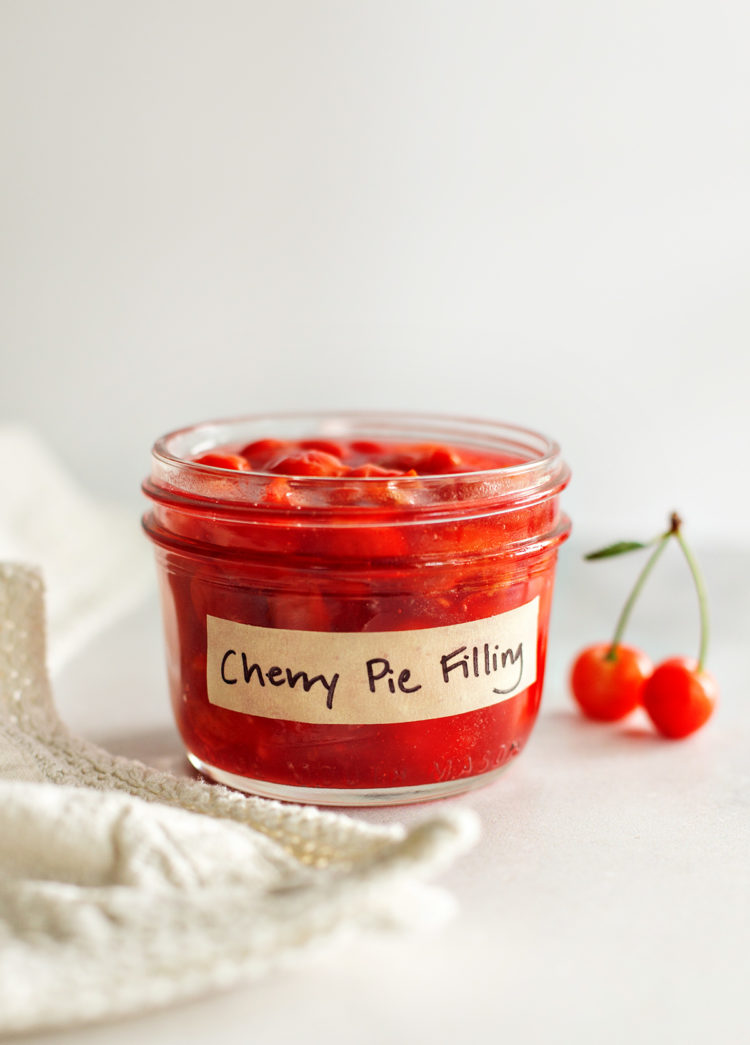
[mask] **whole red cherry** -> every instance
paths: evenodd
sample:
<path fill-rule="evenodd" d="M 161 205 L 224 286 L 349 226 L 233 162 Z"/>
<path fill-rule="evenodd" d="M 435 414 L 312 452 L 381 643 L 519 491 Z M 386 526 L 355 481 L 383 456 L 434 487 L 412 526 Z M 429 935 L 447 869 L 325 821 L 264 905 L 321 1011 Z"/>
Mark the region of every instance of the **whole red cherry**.
<path fill-rule="evenodd" d="M 658 665 L 644 686 L 642 704 L 658 731 L 667 737 L 675 739 L 684 738 L 702 727 L 712 714 L 718 699 L 718 685 L 713 675 L 701 668 L 695 659 L 686 657 L 673 657 Z"/>
<path fill-rule="evenodd" d="M 581 710 L 589 717 L 598 721 L 617 721 L 628 715 L 639 706 L 645 681 L 650 675 L 653 669 L 651 661 L 642 651 L 634 647 L 621 644 L 613 646 L 611 642 L 602 642 L 588 647 L 579 653 L 571 668 L 570 683 L 572 693 Z"/>

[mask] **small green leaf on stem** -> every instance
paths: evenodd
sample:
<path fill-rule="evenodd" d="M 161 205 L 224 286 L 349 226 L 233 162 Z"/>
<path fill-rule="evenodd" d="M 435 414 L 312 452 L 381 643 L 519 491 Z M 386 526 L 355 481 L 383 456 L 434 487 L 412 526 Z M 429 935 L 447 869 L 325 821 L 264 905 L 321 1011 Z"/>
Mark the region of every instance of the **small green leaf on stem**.
<path fill-rule="evenodd" d="M 649 546 L 641 542 L 627 541 L 621 541 L 587 554 L 584 557 L 587 561 L 611 557 L 637 550 L 641 550 Z"/>

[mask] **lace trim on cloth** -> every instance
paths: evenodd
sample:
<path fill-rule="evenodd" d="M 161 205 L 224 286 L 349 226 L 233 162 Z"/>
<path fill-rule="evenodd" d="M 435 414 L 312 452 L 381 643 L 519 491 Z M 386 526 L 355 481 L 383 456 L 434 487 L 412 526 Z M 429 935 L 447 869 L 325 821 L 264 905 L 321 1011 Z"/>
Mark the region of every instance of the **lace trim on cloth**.
<path fill-rule="evenodd" d="M 366 929 L 409 926 L 445 916 L 453 908 L 448 894 L 427 883 L 477 840 L 478 822 L 471 810 L 446 810 L 408 831 L 399 826 L 376 827 L 336 813 L 249 797 L 200 780 L 179 778 L 107 752 L 69 732 L 55 710 L 45 667 L 43 586 L 36 570 L 14 564 L 0 564 L 0 1034 L 74 1025 L 135 1014 L 261 976 L 329 941 Z"/>

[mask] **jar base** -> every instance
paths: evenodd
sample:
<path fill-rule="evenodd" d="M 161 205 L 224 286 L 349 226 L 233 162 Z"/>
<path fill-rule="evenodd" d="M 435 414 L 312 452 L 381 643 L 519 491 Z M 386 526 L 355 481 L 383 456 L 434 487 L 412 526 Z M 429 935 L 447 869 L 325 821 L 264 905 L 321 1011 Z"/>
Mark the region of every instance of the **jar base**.
<path fill-rule="evenodd" d="M 364 789 L 352 788 L 323 788 L 292 786 L 248 778 L 224 771 L 211 765 L 189 751 L 186 755 L 193 767 L 203 775 L 220 784 L 255 796 L 298 804 L 341 807 L 363 807 L 403 805 L 437 800 L 457 795 L 486 786 L 493 781 L 509 767 L 507 763 L 489 772 L 475 776 L 436 783 L 401 787 Z"/>

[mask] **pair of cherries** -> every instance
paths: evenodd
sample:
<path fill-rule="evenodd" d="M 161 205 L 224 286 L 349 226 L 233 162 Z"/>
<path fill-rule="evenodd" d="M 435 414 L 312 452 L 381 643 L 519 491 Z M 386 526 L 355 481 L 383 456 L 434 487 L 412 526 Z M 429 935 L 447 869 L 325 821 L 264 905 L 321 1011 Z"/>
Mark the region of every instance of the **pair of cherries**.
<path fill-rule="evenodd" d="M 700 729 L 711 716 L 718 698 L 718 682 L 704 668 L 708 638 L 708 612 L 704 585 L 695 558 L 683 538 L 681 518 L 673 512 L 668 530 L 651 543 L 655 546 L 621 612 L 612 641 L 593 645 L 580 652 L 572 665 L 570 683 L 573 695 L 582 711 L 593 720 L 613 722 L 622 719 L 640 705 L 644 708 L 658 731 L 664 736 L 675 739 L 683 738 Z M 701 632 L 698 658 L 673 657 L 654 667 L 645 652 L 620 642 L 634 604 L 648 576 L 671 539 L 676 539 L 685 556 L 695 584 L 700 610 Z M 587 555 L 586 559 L 599 559 L 645 548 L 649 545 L 638 542 L 620 542 Z"/>

